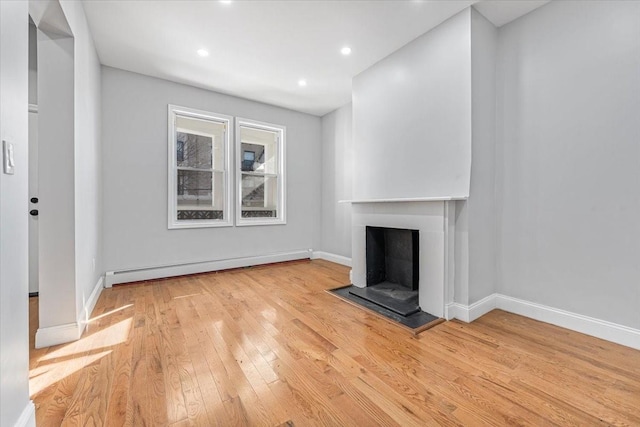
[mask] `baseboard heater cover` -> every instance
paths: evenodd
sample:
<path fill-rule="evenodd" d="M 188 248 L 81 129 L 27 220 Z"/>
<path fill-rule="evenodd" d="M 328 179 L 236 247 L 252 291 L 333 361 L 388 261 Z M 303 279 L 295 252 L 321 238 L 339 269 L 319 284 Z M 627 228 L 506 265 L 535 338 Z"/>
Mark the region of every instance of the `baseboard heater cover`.
<path fill-rule="evenodd" d="M 311 258 L 312 250 L 300 250 L 295 251 L 248 257 L 230 258 L 228 259 L 152 267 L 141 267 L 141 268 L 107 272 L 106 275 L 106 287 L 108 288 L 115 284 L 125 283 L 201 273 L 273 263 Z"/>

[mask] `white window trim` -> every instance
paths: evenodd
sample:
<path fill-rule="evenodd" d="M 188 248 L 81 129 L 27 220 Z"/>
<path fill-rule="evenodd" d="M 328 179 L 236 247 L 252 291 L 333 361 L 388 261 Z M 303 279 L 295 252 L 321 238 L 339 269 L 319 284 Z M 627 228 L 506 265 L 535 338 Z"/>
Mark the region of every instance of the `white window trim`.
<path fill-rule="evenodd" d="M 286 224 L 286 166 L 285 162 L 286 156 L 286 127 L 284 126 L 243 118 L 236 117 L 235 126 L 235 148 L 236 160 L 234 168 L 234 172 L 236 175 L 236 226 L 277 225 L 281 225 Z M 278 180 L 278 187 L 277 191 L 278 197 L 277 218 L 242 218 L 242 176 L 243 172 L 240 170 L 241 148 L 241 127 L 248 127 L 280 133 L 280 139 L 278 149 L 278 170 L 277 174 Z M 259 174 L 262 175 L 275 175 L 273 174 Z"/>
<path fill-rule="evenodd" d="M 228 227 L 233 226 L 233 206 L 231 198 L 233 189 L 231 144 L 232 136 L 232 126 L 233 116 L 215 113 L 169 104 L 168 109 L 168 229 L 175 229 L 204 228 L 211 227 Z M 209 120 L 224 123 L 226 127 L 224 146 L 224 162 L 225 168 L 223 175 L 225 184 L 224 188 L 225 192 L 224 199 L 223 220 L 195 220 L 181 221 L 177 220 L 177 160 L 175 134 L 177 129 L 176 120 L 177 115 L 199 119 Z M 212 164 L 212 171 L 216 171 Z"/>

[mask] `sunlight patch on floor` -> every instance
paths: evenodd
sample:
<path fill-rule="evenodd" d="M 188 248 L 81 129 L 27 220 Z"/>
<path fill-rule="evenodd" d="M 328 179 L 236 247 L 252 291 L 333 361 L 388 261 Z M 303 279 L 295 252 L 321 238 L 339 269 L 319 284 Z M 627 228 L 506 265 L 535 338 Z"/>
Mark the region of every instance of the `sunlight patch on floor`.
<path fill-rule="evenodd" d="M 277 312 L 272 308 L 268 309 L 265 309 L 260 312 L 261 315 L 270 322 L 273 322 L 277 320 Z"/>
<path fill-rule="evenodd" d="M 100 348 L 112 346 L 125 342 L 128 338 L 133 319 L 130 317 L 103 329 L 98 331 L 56 350 L 50 352 L 41 357 L 38 361 L 43 361 L 71 356 L 77 354 L 82 354 Z"/>
<path fill-rule="evenodd" d="M 133 304 L 128 304 L 110 311 L 94 317 L 89 319 L 88 322 L 89 323 L 103 318 L 116 313 L 123 310 L 133 306 Z"/>
<path fill-rule="evenodd" d="M 203 295 L 202 293 L 196 293 L 192 294 L 173 297 L 174 300 L 179 299 L 191 297 Z"/>
<path fill-rule="evenodd" d="M 34 396 L 51 385 L 63 379 L 102 358 L 110 354 L 113 350 L 108 350 L 94 354 L 84 355 L 59 362 L 54 362 L 41 366 L 36 367 L 30 371 L 30 378 L 29 385 L 31 396 Z"/>

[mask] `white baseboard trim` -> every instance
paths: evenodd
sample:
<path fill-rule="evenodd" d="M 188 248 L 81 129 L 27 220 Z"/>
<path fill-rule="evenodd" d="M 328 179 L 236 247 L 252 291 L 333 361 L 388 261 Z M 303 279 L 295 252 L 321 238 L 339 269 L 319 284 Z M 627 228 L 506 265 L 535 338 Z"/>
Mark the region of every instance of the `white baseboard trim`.
<path fill-rule="evenodd" d="M 38 329 L 35 336 L 35 348 L 42 348 L 74 341 L 79 339 L 84 329 L 84 326 L 77 322 L 67 324 L 42 328 Z"/>
<path fill-rule="evenodd" d="M 497 308 L 513 313 L 582 333 L 640 350 L 640 330 L 606 321 L 527 301 L 503 295 L 497 295 Z"/>
<path fill-rule="evenodd" d="M 29 400 L 15 424 L 15 427 L 36 427 L 35 412 L 35 406 L 33 401 Z"/>
<path fill-rule="evenodd" d="M 84 332 L 84 327 L 91 317 L 91 314 L 95 306 L 104 287 L 104 278 L 102 275 L 98 280 L 91 293 L 89 297 L 86 301 L 83 308 L 78 321 L 79 324 L 83 325 L 83 330 Z"/>
<path fill-rule="evenodd" d="M 312 256 L 311 254 L 311 259 L 321 259 L 325 260 L 346 266 L 350 267 L 352 266 L 352 262 L 351 258 L 331 253 L 320 251 L 313 251 Z"/>
<path fill-rule="evenodd" d="M 289 252 L 272 254 L 259 256 L 235 258 L 187 264 L 162 266 L 121 271 L 115 271 L 107 272 L 105 278 L 105 287 L 109 288 L 116 284 L 170 277 L 209 272 L 228 269 L 304 259 L 309 259 L 313 253 L 309 250 L 301 250 Z"/>
<path fill-rule="evenodd" d="M 83 308 L 76 322 L 52 327 L 39 328 L 36 333 L 35 340 L 35 347 L 38 348 L 48 347 L 78 340 L 82 335 L 91 316 L 93 310 L 104 287 L 104 279 L 100 276 L 90 295 L 86 300 Z"/>
<path fill-rule="evenodd" d="M 575 313 L 499 294 L 493 294 L 469 306 L 456 303 L 448 304 L 445 308 L 445 316 L 448 320 L 455 318 L 465 322 L 471 322 L 494 309 L 499 309 L 509 312 L 592 336 L 640 350 L 640 330 Z"/>
<path fill-rule="evenodd" d="M 445 318 L 448 320 L 455 318 L 468 323 L 473 321 L 496 308 L 496 298 L 497 294 L 493 294 L 484 298 L 479 301 L 468 306 L 462 304 L 456 303 L 447 304 L 445 307 Z"/>

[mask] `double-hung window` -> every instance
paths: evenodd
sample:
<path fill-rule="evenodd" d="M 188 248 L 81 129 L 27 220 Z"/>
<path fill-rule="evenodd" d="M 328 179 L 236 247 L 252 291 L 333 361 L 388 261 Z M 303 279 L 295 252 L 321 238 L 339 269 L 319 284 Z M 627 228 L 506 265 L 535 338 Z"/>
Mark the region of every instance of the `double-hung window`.
<path fill-rule="evenodd" d="M 277 125 L 246 119 L 236 118 L 236 155 L 237 195 L 236 222 L 237 226 L 253 225 L 286 224 L 285 200 L 285 171 L 284 167 L 285 151 L 285 127 Z"/>
<path fill-rule="evenodd" d="M 173 105 L 169 105 L 168 153 L 169 161 L 169 179 L 168 228 L 186 228 L 228 226 L 233 224 L 230 208 L 231 180 L 229 176 L 230 166 L 230 134 L 232 117 Z"/>

